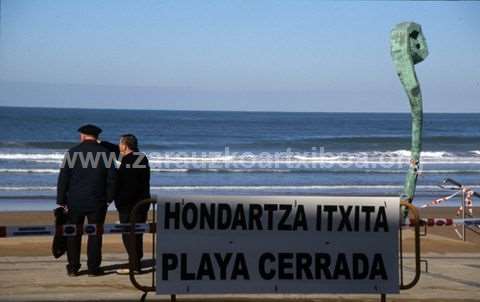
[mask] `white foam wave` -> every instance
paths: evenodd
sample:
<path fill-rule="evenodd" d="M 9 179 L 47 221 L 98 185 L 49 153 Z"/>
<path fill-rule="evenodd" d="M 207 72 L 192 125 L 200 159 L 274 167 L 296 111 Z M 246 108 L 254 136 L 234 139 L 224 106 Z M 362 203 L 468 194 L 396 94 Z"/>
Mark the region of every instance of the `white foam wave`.
<path fill-rule="evenodd" d="M 152 172 L 167 173 L 178 173 L 201 172 L 211 172 L 216 173 L 220 172 L 237 173 L 253 173 L 257 172 L 270 173 L 284 173 L 293 171 L 289 169 L 257 169 L 253 168 L 249 169 L 238 169 L 232 168 L 234 169 L 212 168 L 204 168 L 182 169 L 170 168 L 172 169 L 166 168 L 164 169 L 160 168 L 158 169 L 156 168 L 151 169 Z"/>
<path fill-rule="evenodd" d="M 52 159 L 46 159 L 42 160 L 26 160 L 24 161 L 39 163 L 43 163 L 56 164 L 60 165 L 62 162 L 62 160 L 60 159 L 56 160 Z"/>
<path fill-rule="evenodd" d="M 396 189 L 401 190 L 403 187 L 403 185 L 293 185 L 287 186 L 277 185 L 279 186 L 271 185 L 259 186 L 239 185 L 211 186 L 206 185 L 204 186 L 154 186 L 150 189 L 160 191 L 181 190 L 211 190 L 215 191 L 234 190 L 281 190 L 321 190 L 344 189 Z M 439 189 L 439 187 L 435 185 L 422 185 L 416 187 L 419 189 Z M 480 187 L 480 186 L 467 185 L 470 187 Z"/>
<path fill-rule="evenodd" d="M 51 191 L 56 190 L 56 187 L 54 186 L 0 186 L 0 191 Z"/>
<path fill-rule="evenodd" d="M 32 173 L 51 174 L 55 174 L 59 172 L 59 170 L 57 169 L 0 169 L 0 173 Z"/>
<path fill-rule="evenodd" d="M 192 157 L 184 156 L 186 157 L 180 156 L 168 156 L 154 155 L 149 156 L 151 162 L 159 161 L 164 162 L 212 162 L 230 161 L 235 160 L 235 156 L 227 156 L 215 155 Z"/>
<path fill-rule="evenodd" d="M 247 153 L 231 155 L 220 155 L 217 153 L 211 153 L 201 154 L 190 156 L 174 156 L 167 154 L 154 153 L 146 154 L 153 166 L 161 164 L 176 164 L 180 163 L 191 164 L 229 163 L 233 164 L 254 163 L 261 163 L 268 164 L 277 163 L 281 164 L 296 163 L 364 163 L 395 163 L 408 164 L 410 155 L 410 150 L 395 150 L 393 151 L 346 152 L 305 153 L 305 155 L 294 153 L 281 152 L 268 154 L 264 153 L 255 154 L 247 152 Z M 480 164 L 480 150 L 474 150 L 467 154 L 456 154 L 445 151 L 423 151 L 421 154 L 421 162 L 426 164 L 431 163 L 466 163 L 476 163 Z M 56 152 L 57 153 L 0 153 L 0 160 L 58 164 L 62 162 L 64 154 Z"/>
<path fill-rule="evenodd" d="M 171 169 L 165 168 L 167 169 L 161 169 L 154 168 L 150 170 L 152 171 L 150 172 L 154 172 L 171 173 L 184 173 L 189 172 L 190 169 L 177 169 L 173 168 Z"/>
<path fill-rule="evenodd" d="M 280 169 L 258 168 L 239 169 L 235 168 L 230 169 L 224 168 L 195 168 L 191 169 L 187 168 L 152 168 L 151 171 L 155 173 L 190 173 L 194 172 L 203 173 L 278 173 L 301 172 L 343 172 L 343 170 L 335 169 L 331 170 L 327 169 Z M 0 169 L 0 173 L 39 174 L 59 174 L 59 169 L 19 169 L 15 168 L 11 169 Z M 455 174 L 470 173 L 468 174 L 476 173 L 480 174 L 480 170 L 421 170 L 420 174 Z M 351 171 L 354 173 L 359 173 L 363 172 L 372 173 L 378 172 L 379 173 L 405 173 L 405 170 L 387 170 L 363 169 L 359 168 Z"/>
<path fill-rule="evenodd" d="M 322 161 L 320 162 L 327 161 L 337 161 L 341 159 L 342 159 L 342 157 L 333 155 L 331 156 L 304 156 L 296 155 L 292 157 L 294 160 L 305 161 Z M 344 158 L 354 158 L 354 157 L 353 153 L 351 156 L 344 156 Z"/>
<path fill-rule="evenodd" d="M 456 157 L 453 154 L 445 151 L 422 151 L 421 154 L 421 158 L 437 158 Z M 406 157 L 410 157 L 411 153 L 409 150 L 396 150 L 398 151 L 393 151 L 389 153 L 394 156 Z"/>
<path fill-rule="evenodd" d="M 235 190 L 254 190 L 258 191 L 279 190 L 314 190 L 337 189 L 401 189 L 403 186 L 391 185 L 305 185 L 293 186 L 295 185 L 287 186 L 252 186 L 231 185 L 219 186 L 210 186 L 206 185 L 204 186 L 155 186 L 150 188 L 153 190 L 163 191 L 180 190 L 210 190 L 214 191 Z"/>
<path fill-rule="evenodd" d="M 59 160 L 61 161 L 63 159 L 64 155 L 63 153 L 52 153 L 40 154 L 18 153 L 0 153 L 0 159 L 9 160 Z"/>
<path fill-rule="evenodd" d="M 236 185 L 226 185 L 222 186 L 204 185 L 191 185 L 189 186 L 152 186 L 150 190 L 159 191 L 226 191 L 230 190 L 235 191 L 249 190 L 256 191 L 285 190 L 295 191 L 308 190 L 330 190 L 355 189 L 359 190 L 366 189 L 391 189 L 400 190 L 404 187 L 401 185 L 285 185 Z M 56 190 L 56 186 L 0 186 L 0 191 L 51 191 Z M 420 190 L 441 190 L 437 185 L 421 185 L 416 187 Z M 468 184 L 467 187 L 476 188 L 480 188 L 480 186 Z"/>
<path fill-rule="evenodd" d="M 480 174 L 480 170 L 466 169 L 464 170 L 423 170 L 419 171 L 421 175 L 422 174 L 467 174 L 465 173 L 471 174 L 476 173 Z M 405 171 L 401 171 L 398 173 L 405 173 Z"/>

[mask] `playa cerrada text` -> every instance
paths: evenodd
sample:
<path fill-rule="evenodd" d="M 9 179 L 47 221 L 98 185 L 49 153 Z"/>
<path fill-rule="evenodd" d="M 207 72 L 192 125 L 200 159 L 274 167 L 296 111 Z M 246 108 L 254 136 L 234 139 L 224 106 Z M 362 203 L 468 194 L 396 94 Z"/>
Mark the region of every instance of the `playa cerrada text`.
<path fill-rule="evenodd" d="M 362 253 L 339 253 L 334 255 L 327 253 L 307 253 L 303 252 L 293 253 L 281 253 L 265 252 L 260 255 L 254 268 L 259 277 L 264 280 L 323 280 L 387 280 L 388 278 L 383 257 L 380 253 L 375 253 L 372 258 Z M 251 268 L 248 264 L 247 257 L 244 253 L 225 253 L 216 252 L 212 253 L 201 253 L 199 262 L 191 261 L 187 253 L 161 253 L 161 279 L 165 281 L 171 279 L 170 274 L 176 272 L 181 280 L 251 280 Z"/>
<path fill-rule="evenodd" d="M 324 204 L 315 206 L 313 213 L 307 212 L 303 204 L 294 205 L 290 203 L 267 203 L 263 204 L 257 203 L 244 204 L 220 203 L 198 203 L 188 202 L 184 204 L 180 202 L 171 203 L 167 202 L 164 206 L 163 230 L 218 230 L 279 231 L 306 231 L 313 230 L 323 232 L 389 232 L 389 226 L 385 206 Z"/>

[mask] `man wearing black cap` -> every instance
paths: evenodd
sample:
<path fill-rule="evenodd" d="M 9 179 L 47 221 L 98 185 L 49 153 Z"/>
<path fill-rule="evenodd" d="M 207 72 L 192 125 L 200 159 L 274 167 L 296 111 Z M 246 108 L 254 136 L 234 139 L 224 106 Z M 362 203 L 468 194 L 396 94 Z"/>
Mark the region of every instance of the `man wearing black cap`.
<path fill-rule="evenodd" d="M 68 224 L 83 225 L 86 217 L 89 224 L 103 224 L 108 206 L 112 201 L 115 193 L 115 173 L 114 158 L 106 148 L 97 143 L 98 137 L 102 130 L 97 126 L 88 124 L 79 128 L 81 143 L 68 150 L 60 171 L 57 188 L 57 204 L 66 207 L 68 211 Z M 102 234 L 88 236 L 87 259 L 89 276 L 96 276 L 102 273 L 100 269 L 101 260 Z M 68 259 L 67 272 L 69 276 L 76 276 L 80 268 L 81 236 L 67 237 L 67 255 Z"/>

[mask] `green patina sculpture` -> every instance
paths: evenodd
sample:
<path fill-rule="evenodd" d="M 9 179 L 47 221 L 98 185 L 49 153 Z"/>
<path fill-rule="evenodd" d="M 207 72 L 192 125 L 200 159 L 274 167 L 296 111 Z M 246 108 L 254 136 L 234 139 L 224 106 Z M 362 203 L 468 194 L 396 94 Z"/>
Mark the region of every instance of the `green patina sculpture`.
<path fill-rule="evenodd" d="M 391 32 L 391 55 L 395 65 L 397 73 L 410 101 L 412 121 L 411 161 L 409 170 L 407 174 L 401 199 L 412 203 L 415 194 L 418 170 L 420 162 L 420 157 L 422 145 L 423 106 L 422 103 L 422 97 L 420 87 L 415 70 L 414 65 L 423 61 L 428 56 L 428 49 L 420 25 L 412 22 L 405 22 L 397 25 Z"/>

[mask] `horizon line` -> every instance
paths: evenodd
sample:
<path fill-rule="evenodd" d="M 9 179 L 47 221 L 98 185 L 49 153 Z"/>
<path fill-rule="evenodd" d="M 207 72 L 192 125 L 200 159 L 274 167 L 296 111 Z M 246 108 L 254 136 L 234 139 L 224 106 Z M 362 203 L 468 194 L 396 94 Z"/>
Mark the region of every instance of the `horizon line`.
<path fill-rule="evenodd" d="M 191 112 L 225 112 L 248 113 L 320 113 L 343 114 L 359 114 L 363 113 L 378 114 L 410 114 L 410 111 L 297 111 L 275 110 L 227 110 L 197 109 L 193 110 L 185 109 L 171 109 L 149 108 L 117 108 L 99 107 L 95 108 L 87 107 L 56 107 L 47 105 L 43 106 L 15 105 L 16 106 L 8 105 L 4 105 L 0 104 L 0 108 L 16 108 L 39 109 L 66 109 L 89 110 L 97 110 L 134 111 L 168 111 Z M 423 113 L 430 114 L 480 114 L 480 112 L 441 112 L 437 111 L 427 112 L 424 111 Z"/>

